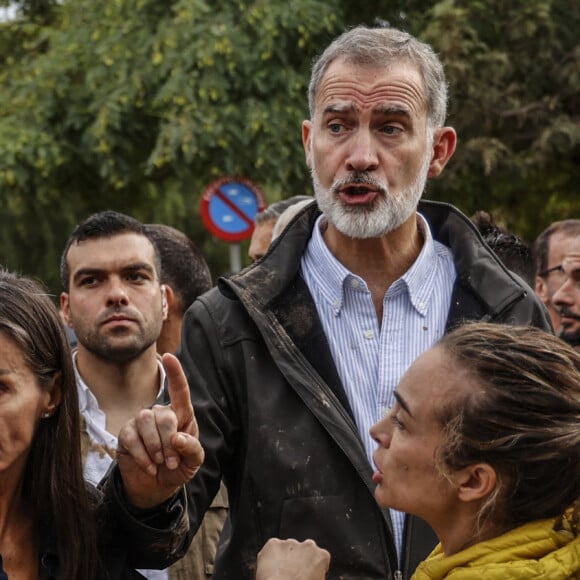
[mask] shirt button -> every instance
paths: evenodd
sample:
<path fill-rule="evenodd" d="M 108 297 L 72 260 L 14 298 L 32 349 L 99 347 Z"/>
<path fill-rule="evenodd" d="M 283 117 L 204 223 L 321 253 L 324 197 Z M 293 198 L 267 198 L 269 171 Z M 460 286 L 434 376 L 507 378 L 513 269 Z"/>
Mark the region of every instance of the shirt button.
<path fill-rule="evenodd" d="M 425 303 L 421 302 L 420 302 L 418 306 L 419 308 L 419 310 L 424 311 L 426 307 Z"/>
<path fill-rule="evenodd" d="M 357 279 L 351 279 L 350 284 L 352 288 L 358 288 L 360 284 L 360 281 Z"/>
<path fill-rule="evenodd" d="M 374 337 L 374 331 L 372 330 L 366 330 L 364 333 L 365 338 L 368 339 L 373 339 Z"/>

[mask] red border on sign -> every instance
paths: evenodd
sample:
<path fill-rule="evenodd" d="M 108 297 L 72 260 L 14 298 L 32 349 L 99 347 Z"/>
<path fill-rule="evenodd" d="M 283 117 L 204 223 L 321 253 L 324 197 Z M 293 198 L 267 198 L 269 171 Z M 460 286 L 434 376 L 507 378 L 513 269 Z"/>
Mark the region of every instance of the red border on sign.
<path fill-rule="evenodd" d="M 200 213 L 204 224 L 207 230 L 215 236 L 225 241 L 234 243 L 242 241 L 251 237 L 254 227 L 253 222 L 249 224 L 248 229 L 238 233 L 234 233 L 226 232 L 219 228 L 211 219 L 209 209 L 210 202 L 213 196 L 217 194 L 221 186 L 227 183 L 239 183 L 254 193 L 257 199 L 258 213 L 262 211 L 265 207 L 265 198 L 261 190 L 255 183 L 248 179 L 240 176 L 226 176 L 216 180 L 208 185 L 201 197 L 200 206 Z M 246 220 L 248 216 L 244 216 Z"/>

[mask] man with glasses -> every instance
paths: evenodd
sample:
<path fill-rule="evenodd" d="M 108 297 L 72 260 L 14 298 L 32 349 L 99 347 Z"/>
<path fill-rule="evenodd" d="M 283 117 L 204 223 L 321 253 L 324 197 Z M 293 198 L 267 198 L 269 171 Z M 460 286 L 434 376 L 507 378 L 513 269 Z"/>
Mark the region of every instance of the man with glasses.
<path fill-rule="evenodd" d="M 534 247 L 534 252 L 536 264 L 536 271 L 535 292 L 546 307 L 550 316 L 554 330 L 558 335 L 561 331 L 560 310 L 564 305 L 556 304 L 554 296 L 564 282 L 565 275 L 562 269 L 564 258 L 571 253 L 580 251 L 580 219 L 569 219 L 556 222 L 552 224 L 537 237 Z"/>
<path fill-rule="evenodd" d="M 567 254 L 557 272 L 563 282 L 554 294 L 553 299 L 554 303 L 559 309 L 560 321 L 561 327 L 558 335 L 565 341 L 580 352 L 580 236 L 577 236 L 574 244 L 574 248 L 571 252 Z"/>

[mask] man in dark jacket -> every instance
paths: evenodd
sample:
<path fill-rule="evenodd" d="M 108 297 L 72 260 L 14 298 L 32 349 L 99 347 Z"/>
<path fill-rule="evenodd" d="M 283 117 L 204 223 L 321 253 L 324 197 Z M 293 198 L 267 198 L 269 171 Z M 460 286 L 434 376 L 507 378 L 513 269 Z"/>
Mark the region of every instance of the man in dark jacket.
<path fill-rule="evenodd" d="M 333 555 L 328 578 L 354 579 L 407 578 L 435 544 L 434 534 L 421 520 L 378 507 L 374 498 L 372 455 L 374 444 L 367 430 L 393 402 L 393 391 L 408 365 L 450 328 L 471 319 L 551 328 L 542 306 L 524 281 L 508 271 L 487 247 L 471 222 L 450 205 L 419 201 L 427 178 L 438 176 L 455 150 L 455 130 L 445 126 L 446 84 L 441 64 L 431 48 L 399 30 L 357 27 L 336 38 L 314 65 L 309 92 L 310 120 L 304 122 L 302 132 L 307 162 L 312 171 L 316 201 L 298 214 L 261 260 L 241 273 L 223 280 L 191 307 L 185 317 L 180 357 L 190 384 L 207 459 L 189 488 L 191 524 L 197 526 L 224 476 L 230 496 L 230 526 L 218 553 L 215 578 L 253 579 L 256 555 L 269 537 L 313 539 Z"/>

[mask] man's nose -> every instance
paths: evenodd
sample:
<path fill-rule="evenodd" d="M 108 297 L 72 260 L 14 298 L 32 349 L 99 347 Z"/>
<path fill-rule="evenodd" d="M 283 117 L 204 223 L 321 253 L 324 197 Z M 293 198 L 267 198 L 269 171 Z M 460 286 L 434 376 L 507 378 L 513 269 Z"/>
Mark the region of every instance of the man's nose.
<path fill-rule="evenodd" d="M 107 301 L 107 305 L 115 305 L 120 304 L 124 305 L 128 304 L 128 295 L 125 286 L 121 280 L 117 279 L 111 279 L 108 286 Z"/>
<path fill-rule="evenodd" d="M 553 295 L 553 302 L 557 305 L 565 306 L 569 306 L 574 304 L 574 299 L 573 295 L 574 287 L 574 281 L 570 278 L 566 278 L 562 285 L 557 289 Z M 580 303 L 577 305 L 580 306 Z M 580 295 L 579 300 L 580 302 Z"/>
<path fill-rule="evenodd" d="M 379 167 L 379 162 L 376 144 L 374 141 L 371 131 L 366 129 L 358 129 L 352 137 L 350 146 L 351 146 L 347 160 L 347 167 L 348 171 L 370 171 L 375 170 Z"/>

